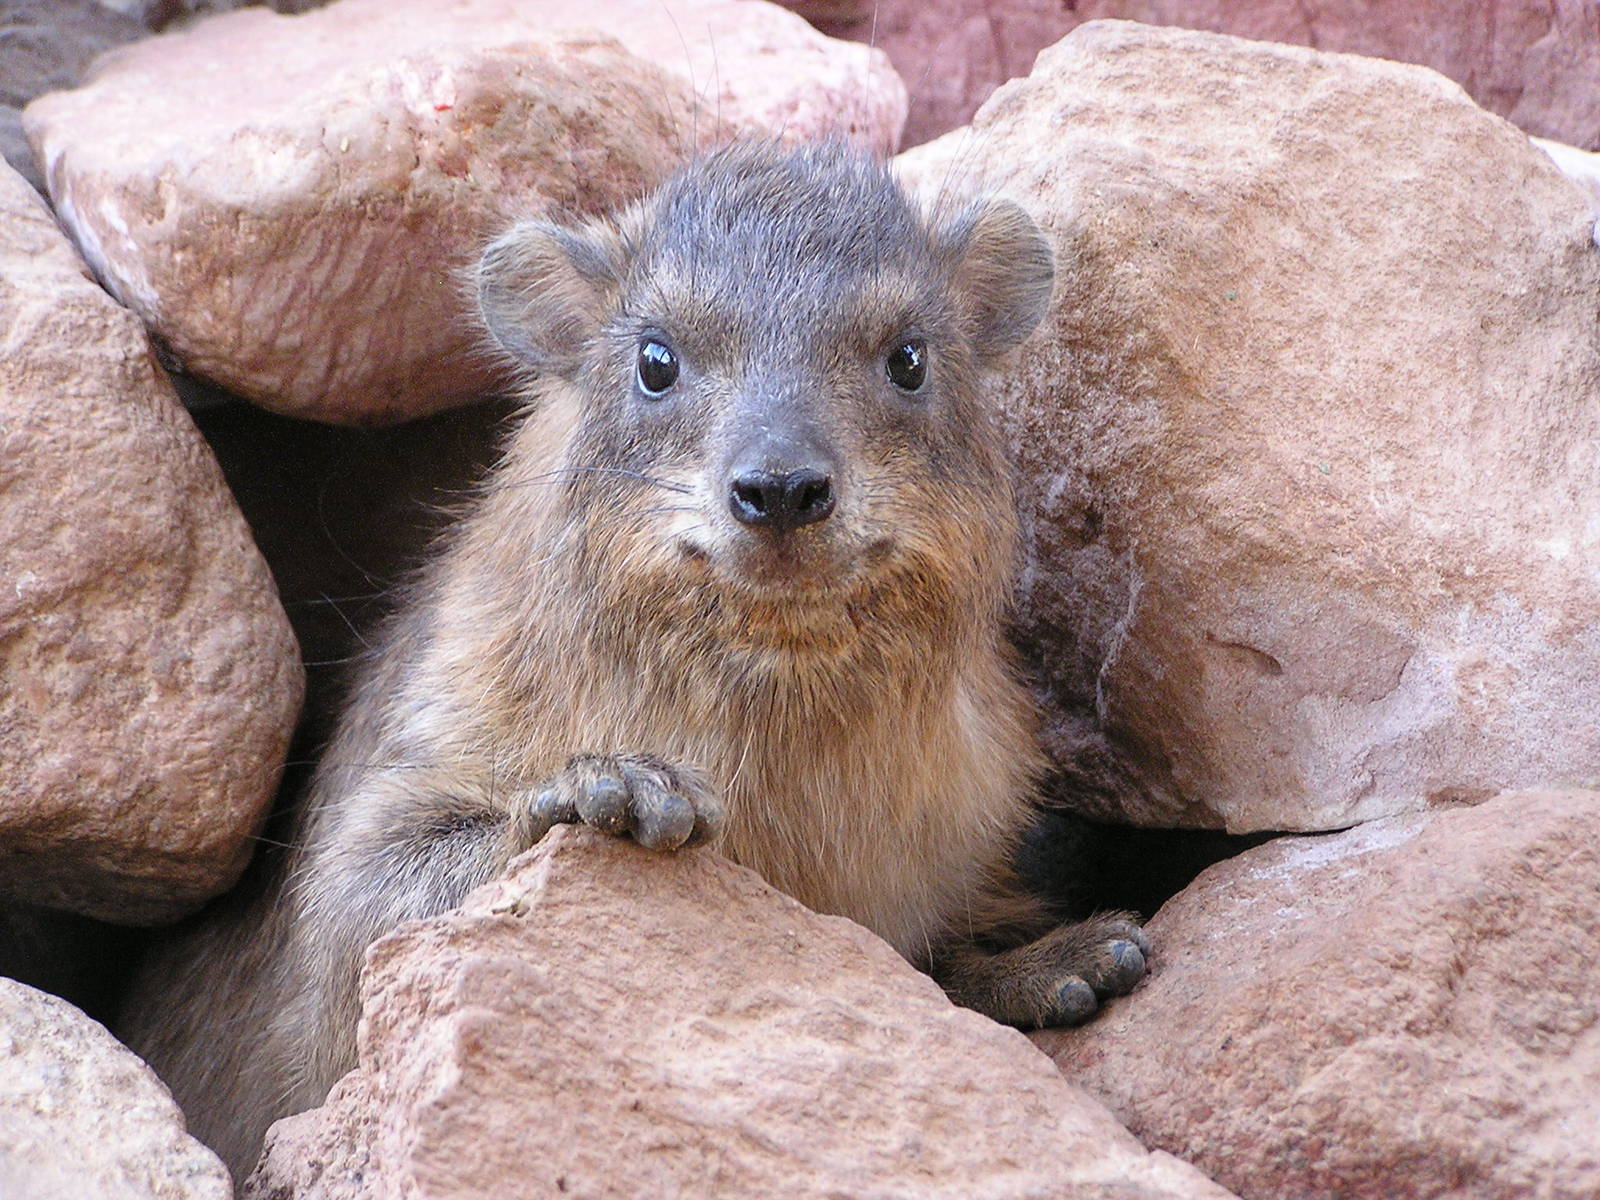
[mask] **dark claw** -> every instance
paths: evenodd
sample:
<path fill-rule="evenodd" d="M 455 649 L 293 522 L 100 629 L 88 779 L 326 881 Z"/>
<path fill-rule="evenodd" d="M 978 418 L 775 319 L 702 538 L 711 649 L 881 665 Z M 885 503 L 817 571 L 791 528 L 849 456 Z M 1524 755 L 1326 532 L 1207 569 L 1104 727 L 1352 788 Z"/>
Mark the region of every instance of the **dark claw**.
<path fill-rule="evenodd" d="M 1102 996 L 1127 995 L 1145 974 L 1146 966 L 1144 950 L 1132 939 L 1114 941 L 1109 948 L 1112 964 L 1111 968 L 1102 976 L 1098 990 Z M 1147 946 L 1149 940 L 1141 938 Z"/>
<path fill-rule="evenodd" d="M 580 793 L 577 803 L 577 809 L 584 822 L 597 829 L 610 834 L 619 835 L 628 831 L 629 815 L 629 794 L 621 781 L 611 777 L 601 777 Z"/>
<path fill-rule="evenodd" d="M 693 828 L 688 838 L 684 843 L 685 847 L 699 846 L 713 841 L 721 835 L 725 822 L 725 812 L 720 804 L 708 798 L 703 798 L 694 816 Z"/>
<path fill-rule="evenodd" d="M 1095 1014 L 1099 1007 L 1099 1002 L 1092 987 L 1082 978 L 1072 977 L 1059 987 L 1056 994 L 1052 1023 L 1071 1025 L 1079 1024 Z"/>
<path fill-rule="evenodd" d="M 659 792 L 649 795 L 647 799 L 635 798 L 634 837 L 642 845 L 651 849 L 666 850 L 679 848 L 691 837 L 695 828 L 695 810 L 688 800 L 678 794 Z"/>
<path fill-rule="evenodd" d="M 527 833 L 530 843 L 539 840 L 555 824 L 574 823 L 579 820 L 576 808 L 558 788 L 547 788 L 539 793 L 528 806 Z"/>

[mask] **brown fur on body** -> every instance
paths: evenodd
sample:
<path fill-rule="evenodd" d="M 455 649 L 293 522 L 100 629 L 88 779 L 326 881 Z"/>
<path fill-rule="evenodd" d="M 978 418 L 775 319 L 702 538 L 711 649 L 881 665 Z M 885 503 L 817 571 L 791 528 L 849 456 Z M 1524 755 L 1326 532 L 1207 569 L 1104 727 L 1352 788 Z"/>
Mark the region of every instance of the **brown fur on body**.
<path fill-rule="evenodd" d="M 1129 987 L 1130 927 L 1116 919 L 1055 934 L 1005 882 L 1038 764 L 1031 705 L 1015 676 L 1000 631 L 1017 545 L 1010 468 L 981 377 L 1034 327 L 1049 296 L 1050 256 L 1033 224 L 1015 206 L 990 203 L 938 224 L 914 211 L 881 168 L 834 146 L 795 151 L 745 144 L 696 164 L 616 222 L 573 231 L 527 223 L 488 249 L 479 277 L 487 326 L 535 375 L 533 406 L 476 503 L 389 629 L 319 770 L 282 877 L 245 912 L 216 920 L 150 971 L 128 1036 L 173 1086 L 197 1133 L 246 1171 L 270 1119 L 316 1104 L 353 1061 L 362 949 L 400 921 L 448 909 L 559 820 L 579 815 L 668 844 L 719 837 L 721 850 L 813 908 L 854 918 L 942 977 L 958 999 L 1021 1025 L 1082 1017 L 1083 978 L 1102 994 Z M 744 526 L 730 514 L 729 475 L 778 460 L 825 466 L 835 507 L 826 518 L 784 531 Z M 681 373 L 662 397 L 644 394 L 635 364 L 648 339 L 670 343 Z M 885 356 L 913 336 L 927 343 L 928 382 L 912 395 L 885 377 Z M 595 796 L 627 774 L 639 808 L 665 802 L 669 816 L 597 814 Z"/>

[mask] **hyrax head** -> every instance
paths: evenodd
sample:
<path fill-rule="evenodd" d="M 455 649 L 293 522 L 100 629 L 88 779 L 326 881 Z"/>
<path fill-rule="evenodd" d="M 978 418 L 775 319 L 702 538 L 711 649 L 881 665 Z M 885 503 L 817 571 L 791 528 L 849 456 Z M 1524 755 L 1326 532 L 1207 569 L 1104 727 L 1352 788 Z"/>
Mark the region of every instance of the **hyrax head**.
<path fill-rule="evenodd" d="M 981 203 L 939 222 L 920 214 L 880 165 L 834 143 L 792 149 L 743 142 L 694 163 L 617 220 L 568 229 L 533 221 L 516 226 L 486 250 L 477 275 L 481 313 L 499 345 L 532 370 L 540 397 L 574 410 L 560 468 L 562 498 L 597 590 L 619 597 L 651 596 L 684 612 L 772 611 L 825 607 L 867 618 L 874 605 L 994 608 L 1009 583 L 1014 534 L 1009 465 L 980 374 L 1028 336 L 1044 313 L 1053 279 L 1050 250 L 1031 219 L 1008 201 Z"/>

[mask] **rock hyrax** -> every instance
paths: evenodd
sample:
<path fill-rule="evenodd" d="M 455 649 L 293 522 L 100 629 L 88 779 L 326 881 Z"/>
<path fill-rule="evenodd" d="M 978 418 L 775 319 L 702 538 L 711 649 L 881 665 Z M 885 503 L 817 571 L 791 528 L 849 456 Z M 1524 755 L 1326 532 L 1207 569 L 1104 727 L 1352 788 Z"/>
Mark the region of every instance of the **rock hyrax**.
<path fill-rule="evenodd" d="M 841 147 L 741 144 L 712 153 L 619 217 L 569 229 L 536 221 L 517 225 L 485 251 L 475 281 L 486 329 L 526 373 L 529 408 L 498 465 L 370 659 L 314 783 L 279 882 L 241 916 L 219 917 L 150 972 L 130 1036 L 177 1092 L 197 1133 L 247 1171 L 270 1120 L 316 1104 L 354 1060 L 358 970 L 366 944 L 401 921 L 446 910 L 558 822 L 581 821 L 663 851 L 707 841 L 816 910 L 855 918 L 933 974 L 958 1002 L 1023 1027 L 1080 1020 L 1143 973 L 1144 935 L 1122 914 L 1057 928 L 1008 880 L 1039 762 L 1031 707 L 1001 633 L 1017 552 L 1011 470 L 984 376 L 1036 327 L 1051 294 L 1052 255 L 1032 220 L 1011 202 L 985 202 L 943 216 L 920 213 L 880 166 Z"/>

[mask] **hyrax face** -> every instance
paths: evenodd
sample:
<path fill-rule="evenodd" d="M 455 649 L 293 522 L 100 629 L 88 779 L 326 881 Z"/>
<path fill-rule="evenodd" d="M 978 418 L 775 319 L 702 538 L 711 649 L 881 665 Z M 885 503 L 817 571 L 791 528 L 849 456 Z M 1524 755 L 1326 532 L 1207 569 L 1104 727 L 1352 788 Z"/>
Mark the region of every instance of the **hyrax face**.
<path fill-rule="evenodd" d="M 563 496 L 595 589 L 704 620 L 730 616 L 732 636 L 762 643 L 791 642 L 876 618 L 885 605 L 905 613 L 994 603 L 1008 581 L 1013 538 L 1008 466 L 979 371 L 1021 341 L 1041 317 L 1052 281 L 1049 250 L 1030 219 L 1012 204 L 992 202 L 931 228 L 881 167 L 835 145 L 791 150 L 762 144 L 733 146 L 690 166 L 616 224 L 569 230 L 532 223 L 517 226 L 487 251 L 479 273 L 485 321 L 500 343 L 537 372 L 546 402 L 562 394 L 578 409 L 563 459 Z"/>

